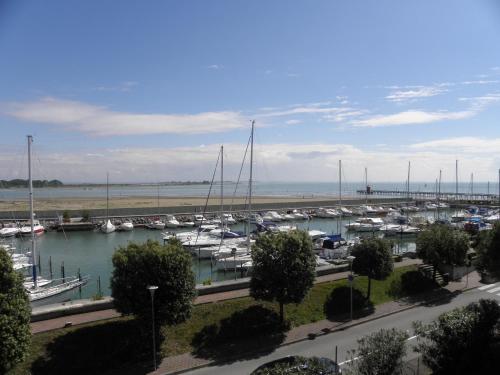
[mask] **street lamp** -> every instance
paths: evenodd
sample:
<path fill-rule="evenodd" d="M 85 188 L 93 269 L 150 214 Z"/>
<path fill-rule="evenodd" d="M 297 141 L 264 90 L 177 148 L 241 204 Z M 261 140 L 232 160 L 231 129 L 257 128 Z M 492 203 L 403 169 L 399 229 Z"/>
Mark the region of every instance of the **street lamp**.
<path fill-rule="evenodd" d="M 154 294 L 155 292 L 158 288 L 158 286 L 150 285 L 151 286 L 147 286 L 147 288 L 150 292 L 151 296 L 152 319 L 153 343 L 153 360 L 154 370 L 158 369 L 157 368 L 156 363 L 156 354 L 155 333 L 155 325 L 154 304 Z"/>
<path fill-rule="evenodd" d="M 350 268 L 350 273 L 348 277 L 348 279 L 350 283 L 350 321 L 354 320 L 353 319 L 353 297 L 352 292 L 353 284 L 354 276 L 353 278 L 352 266 L 354 259 L 355 261 L 355 256 L 350 255 L 350 256 L 347 257 L 348 262 L 349 260 Z"/>

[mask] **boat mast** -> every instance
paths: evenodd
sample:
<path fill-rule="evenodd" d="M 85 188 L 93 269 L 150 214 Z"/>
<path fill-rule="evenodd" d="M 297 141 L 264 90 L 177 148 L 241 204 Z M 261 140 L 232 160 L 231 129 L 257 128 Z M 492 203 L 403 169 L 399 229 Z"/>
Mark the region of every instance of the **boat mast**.
<path fill-rule="evenodd" d="M 456 160 L 456 176 L 455 187 L 456 199 L 458 199 L 458 160 Z"/>
<path fill-rule="evenodd" d="M 338 229 L 337 227 L 338 234 L 341 234 L 341 230 L 342 214 L 342 164 L 340 159 L 339 161 L 339 212 Z"/>
<path fill-rule="evenodd" d="M 221 226 L 224 227 L 224 200 L 223 179 L 224 178 L 223 171 L 223 151 L 224 147 L 222 144 L 221 146 L 220 152 L 221 156 L 221 194 L 220 192 L 221 200 L 221 211 L 220 215 L 221 219 Z"/>
<path fill-rule="evenodd" d="M 36 246 L 34 228 L 34 210 L 33 195 L 32 174 L 31 167 L 32 169 L 31 160 L 31 145 L 33 141 L 33 137 L 30 135 L 27 136 L 28 146 L 28 169 L 29 191 L 30 217 L 31 236 L 32 248 L 32 267 L 33 287 L 37 289 L 37 269 Z"/>
<path fill-rule="evenodd" d="M 411 165 L 411 161 L 409 161 L 408 163 L 408 167 L 407 186 L 407 209 L 406 211 L 407 223 L 408 225 L 409 216 L 409 212 L 408 207 L 410 200 L 410 177 Z"/>
<path fill-rule="evenodd" d="M 367 174 L 367 167 L 365 167 L 365 205 L 369 204 L 368 203 L 368 191 Z"/>
<path fill-rule="evenodd" d="M 107 172 L 107 176 L 106 191 L 106 219 L 108 222 L 109 218 L 109 172 Z"/>
<path fill-rule="evenodd" d="M 438 193 L 437 196 L 437 211 L 438 221 L 440 217 L 439 208 L 440 210 L 440 200 L 441 188 L 442 170 L 440 170 L 439 173 Z"/>
<path fill-rule="evenodd" d="M 470 186 L 471 194 L 471 199 L 473 199 L 474 191 L 474 177 L 472 172 L 471 175 L 471 188 Z"/>
<path fill-rule="evenodd" d="M 255 120 L 252 120 L 251 127 L 251 137 L 250 160 L 250 166 L 249 185 L 249 189 L 248 210 L 248 214 L 247 237 L 247 242 L 248 252 L 250 249 L 250 229 L 252 209 L 252 189 L 253 167 L 253 154 L 254 132 L 254 128 Z"/>

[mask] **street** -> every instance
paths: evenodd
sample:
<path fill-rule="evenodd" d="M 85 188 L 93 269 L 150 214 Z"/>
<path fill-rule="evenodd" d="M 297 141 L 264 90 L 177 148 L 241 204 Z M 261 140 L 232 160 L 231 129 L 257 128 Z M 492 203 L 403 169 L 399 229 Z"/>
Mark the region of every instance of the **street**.
<path fill-rule="evenodd" d="M 215 374 L 219 375 L 242 374 L 248 374 L 261 365 L 272 360 L 291 355 L 316 356 L 335 359 L 335 346 L 338 346 L 338 362 L 342 363 L 350 358 L 348 352 L 357 347 L 356 340 L 365 335 L 383 328 L 396 328 L 408 331 L 409 335 L 413 335 L 412 322 L 419 320 L 425 323 L 431 322 L 441 314 L 457 307 L 461 307 L 483 298 L 491 298 L 500 300 L 500 283 L 478 288 L 459 294 L 450 301 L 443 301 L 431 306 L 422 306 L 346 329 L 345 331 L 339 331 L 312 339 L 277 348 L 274 352 L 256 359 L 238 361 L 218 366 L 211 366 L 188 372 L 188 374 L 196 375 Z M 416 356 L 411 349 L 416 340 L 410 340 L 407 360 Z"/>

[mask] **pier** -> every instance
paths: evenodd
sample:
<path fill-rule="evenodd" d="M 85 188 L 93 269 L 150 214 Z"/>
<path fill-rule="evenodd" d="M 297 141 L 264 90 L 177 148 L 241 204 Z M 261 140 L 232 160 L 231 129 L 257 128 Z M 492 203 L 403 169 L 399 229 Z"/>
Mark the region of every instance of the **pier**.
<path fill-rule="evenodd" d="M 390 190 L 382 190 L 369 189 L 365 190 L 357 190 L 357 194 L 372 197 L 372 196 L 399 197 L 403 197 L 418 201 L 427 200 L 439 200 L 448 202 L 463 203 L 492 204 L 500 203 L 499 196 L 498 194 L 477 193 L 453 193 L 447 192 L 425 191 Z"/>

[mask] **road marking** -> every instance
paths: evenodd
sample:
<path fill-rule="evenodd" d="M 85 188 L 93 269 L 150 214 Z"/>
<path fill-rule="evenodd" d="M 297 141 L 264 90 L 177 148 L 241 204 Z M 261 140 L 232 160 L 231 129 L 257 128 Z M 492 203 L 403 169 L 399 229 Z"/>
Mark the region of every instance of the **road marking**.
<path fill-rule="evenodd" d="M 497 288 L 494 288 L 486 291 L 489 293 L 496 293 L 494 292 L 500 291 L 500 287 L 495 287 Z"/>
<path fill-rule="evenodd" d="M 481 287 L 477 288 L 480 290 L 485 290 L 490 288 L 496 285 L 497 284 L 488 284 L 490 285 L 485 285 Z"/>

